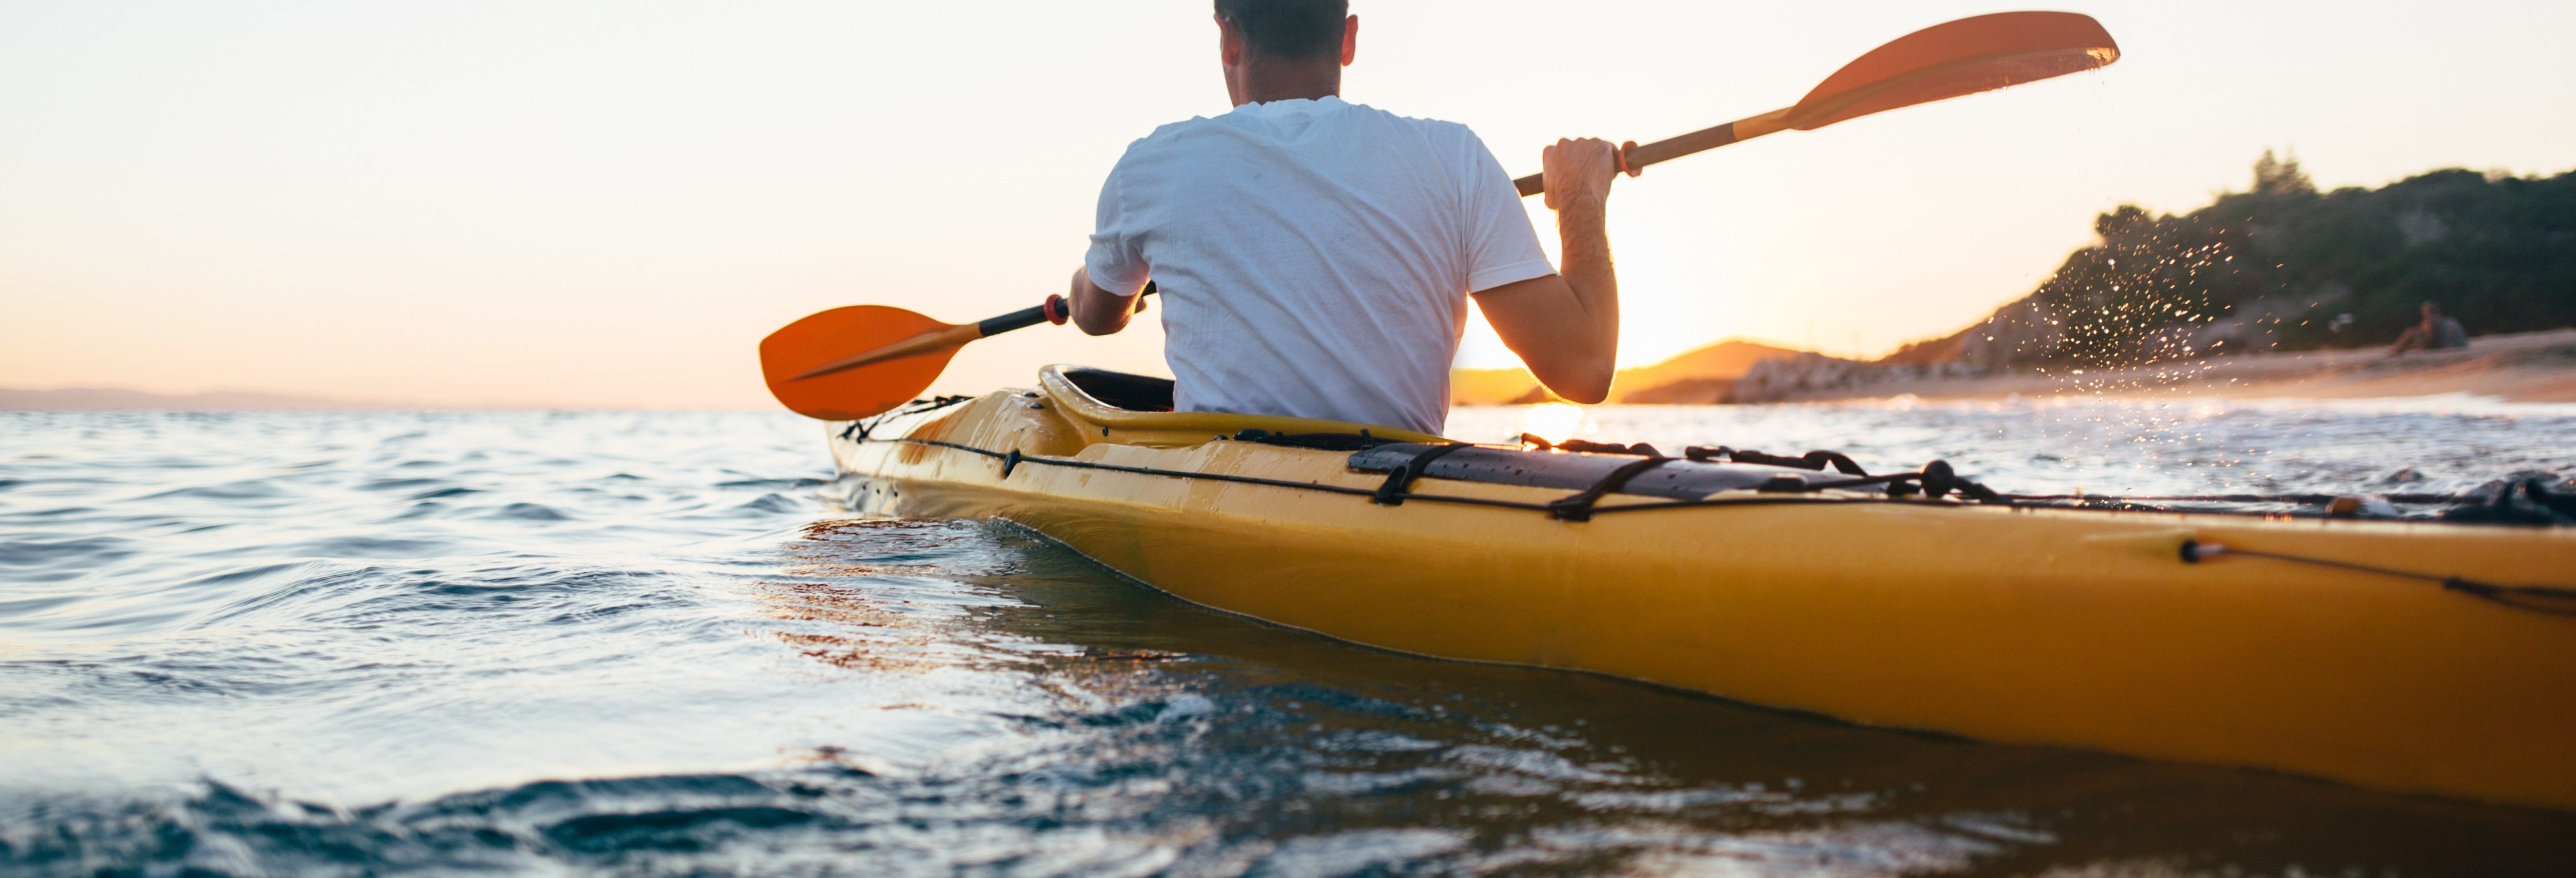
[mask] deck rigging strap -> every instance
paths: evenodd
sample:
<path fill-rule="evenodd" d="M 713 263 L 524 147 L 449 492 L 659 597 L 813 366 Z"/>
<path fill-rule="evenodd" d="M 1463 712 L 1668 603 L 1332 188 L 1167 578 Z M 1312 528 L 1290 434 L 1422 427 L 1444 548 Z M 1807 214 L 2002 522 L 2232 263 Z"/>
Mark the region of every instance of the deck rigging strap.
<path fill-rule="evenodd" d="M 1004 462 L 1011 470 L 1028 464 L 1268 486 L 1378 499 L 1385 488 L 1371 489 L 1255 477 L 1079 461 L 1022 454 L 1016 449 L 1006 453 L 953 442 L 906 437 L 880 438 L 863 435 L 842 437 L 857 443 L 917 444 L 966 452 Z M 1852 498 L 1787 495 L 1780 496 L 1647 502 L 1591 507 L 1590 514 L 1684 508 L 1859 502 L 1868 501 Z M 1425 493 L 1403 490 L 1385 494 L 1389 499 L 1447 503 L 1554 513 L 1551 504 Z M 1820 489 L 1914 477 L 1915 473 L 1818 484 L 1810 488 Z M 1460 448 L 1477 446 L 1459 444 L 1439 447 Z"/>
<path fill-rule="evenodd" d="M 2332 494 L 2227 494 L 2135 496 L 2079 494 L 2013 494 L 1994 492 L 1975 482 L 1959 478 L 1944 461 L 1925 465 L 1924 472 L 1872 477 L 1847 454 L 1818 449 L 1794 457 L 1720 446 L 1688 446 L 1682 458 L 1698 463 L 1719 460 L 1821 471 L 1829 468 L 1859 478 L 1806 486 L 1818 490 L 1888 484 L 1891 495 L 1901 499 L 1919 491 L 1937 499 L 1951 492 L 1986 503 L 2055 506 L 2070 508 L 2142 511 L 2173 511 L 2144 503 L 2280 503 L 2320 507 L 2348 497 Z M 2476 505 L 2483 508 L 2454 510 L 2466 514 L 2446 515 L 2446 520 L 2539 523 L 2508 515 L 2501 505 L 2516 493 L 2532 498 L 2534 506 L 2576 518 L 2576 499 L 2534 483 L 2515 485 L 2494 497 L 2482 498 L 2472 494 L 2390 494 L 2375 498 L 2399 505 Z M 1367 434 L 1288 434 L 1248 428 L 1227 439 L 1279 446 L 1341 451 L 1358 450 L 1398 442 Z M 1518 437 L 1522 444 L 1552 450 L 1658 457 L 1662 454 L 1646 442 L 1629 445 L 1574 439 L 1554 442 L 1526 433 Z M 918 399 L 904 408 L 873 419 L 854 422 L 839 435 L 845 439 L 870 442 L 872 429 L 894 417 L 931 411 L 969 401 L 973 397 L 960 395 Z M 1388 493 L 1384 487 L 1370 495 L 1399 503 L 1408 494 Z M 1417 471 L 1402 487 L 1424 474 Z"/>
<path fill-rule="evenodd" d="M 1942 461 L 1927 465 L 1924 472 L 1881 475 L 1779 490 L 1812 491 L 1857 484 L 1887 484 L 1892 487 L 1886 500 L 1812 497 L 1796 493 L 1721 500 L 1672 500 L 1601 507 L 1593 504 L 1637 474 L 1674 460 L 1657 455 L 1626 464 L 1584 492 L 1544 504 L 1413 492 L 1407 487 L 1390 491 L 1388 484 L 1374 490 L 1305 482 L 1079 461 L 1024 455 L 1017 449 L 1004 453 L 952 442 L 904 437 L 890 439 L 847 435 L 843 437 L 855 442 L 916 444 L 962 451 L 1002 461 L 1004 479 L 1019 466 L 1029 464 L 1258 485 L 1368 497 L 1374 502 L 1415 500 L 1545 512 L 1562 520 L 1579 522 L 1604 513 L 1687 508 L 1866 502 L 1906 502 L 1892 488 L 1909 482 L 1921 485 L 1927 496 L 1937 500 L 1961 483 Z M 2513 586 L 2316 558 L 2238 549 L 2186 540 L 2180 547 L 2180 561 L 2194 564 L 2223 553 L 2336 568 L 2439 583 L 2442 588 L 2517 609 L 2551 615 L 2576 616 L 2576 589 L 2541 586 Z M 1442 453 L 1473 446 L 1461 443 L 1434 447 Z M 1426 451 L 1415 458 L 1421 464 L 1439 456 Z M 2565 602 L 2565 607 L 2529 603 L 2535 600 Z M 1931 491 L 1945 481 L 1952 483 L 1938 494 Z M 1413 461 L 1397 472 L 1419 469 Z M 1979 485 L 1975 491 L 1998 497 Z"/>
<path fill-rule="evenodd" d="M 1392 470 L 1371 499 L 1372 503 L 1391 506 L 1400 505 L 1408 494 L 1412 483 L 1423 474 L 1431 462 L 1460 449 L 1474 446 L 1462 443 L 1429 446 Z"/>
<path fill-rule="evenodd" d="M 1824 450 L 1815 450 L 1797 458 L 1767 454 L 1756 450 L 1742 450 L 1721 446 L 1690 446 L 1684 449 L 1684 457 L 1695 462 L 1706 462 L 1721 456 L 1733 462 L 1779 466 L 1822 471 L 1829 465 L 1839 472 L 1856 476 L 1868 476 L 1867 472 L 1848 456 L 1839 452 Z"/>
<path fill-rule="evenodd" d="M 1827 482 L 1764 485 L 1760 492 L 1776 496 L 1720 499 L 1683 499 L 1601 506 L 1598 501 L 1640 474 L 1672 460 L 1648 444 L 1622 445 L 1573 440 L 1550 445 L 1546 440 L 1524 433 L 1521 440 L 1563 450 L 1640 455 L 1647 459 L 1622 466 L 1583 491 L 1544 504 L 1411 492 L 1410 484 L 1422 476 L 1430 462 L 1455 450 L 1477 446 L 1465 443 L 1437 446 L 1399 467 L 1375 490 L 1241 476 L 1084 462 L 1024 455 L 1017 448 L 1005 453 L 957 443 L 908 437 L 884 439 L 871 436 L 873 430 L 894 418 L 953 406 L 975 398 L 959 395 L 916 400 L 901 409 L 874 418 L 853 422 L 839 437 L 856 443 L 891 442 L 945 447 L 1001 460 L 1005 479 L 1023 463 L 1252 484 L 1369 497 L 1374 504 L 1395 505 L 1412 500 L 1540 511 L 1564 521 L 1588 521 L 1595 514 L 1677 508 L 1855 501 L 1851 499 L 1803 496 L 1826 490 L 1887 485 L 1887 499 L 1902 499 L 1920 491 L 1930 500 L 1944 499 L 1952 490 L 1983 503 L 2013 506 L 2011 499 L 1954 475 L 1946 463 L 1934 460 L 1920 472 L 1865 476 Z M 1363 431 L 1356 434 L 1286 434 L 1250 428 L 1220 439 L 1324 450 L 1359 450 L 1398 442 Z M 1795 459 L 1800 467 L 1822 471 L 1827 462 L 1854 474 L 1861 469 L 1840 453 L 1820 451 Z"/>
<path fill-rule="evenodd" d="M 1582 492 L 1544 504 L 1550 515 L 1560 521 L 1588 521 L 1602 497 L 1623 487 L 1636 476 L 1674 460 L 1657 453 L 1651 453 L 1646 458 L 1624 464 L 1608 473 Z"/>
<path fill-rule="evenodd" d="M 842 439 L 860 442 L 869 441 L 870 434 L 874 428 L 896 417 L 927 412 L 960 404 L 976 398 L 968 395 L 946 395 L 914 400 L 898 409 L 873 418 L 865 418 L 854 420 L 839 434 Z"/>

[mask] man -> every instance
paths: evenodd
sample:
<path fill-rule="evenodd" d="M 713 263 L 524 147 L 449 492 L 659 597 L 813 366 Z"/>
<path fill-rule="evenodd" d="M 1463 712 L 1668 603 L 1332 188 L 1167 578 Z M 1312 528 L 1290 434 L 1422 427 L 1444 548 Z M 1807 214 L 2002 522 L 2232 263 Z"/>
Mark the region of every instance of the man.
<path fill-rule="evenodd" d="M 1549 266 L 1508 176 L 1478 138 L 1462 125 L 1399 116 L 1339 99 L 1340 70 L 1355 58 L 1358 23 L 1343 0 L 1215 0 L 1222 68 L 1234 111 L 1164 126 L 1131 145 L 1104 182 L 1086 265 L 1072 278 L 1072 319 L 1090 335 L 1116 333 L 1127 325 L 1150 278 L 1159 287 L 1177 410 L 1285 415 L 1387 425 L 1436 434 L 1446 419 L 1449 370 L 1463 329 L 1470 294 L 1503 341 L 1550 390 L 1579 403 L 1607 397 L 1618 344 L 1617 288 L 1604 228 L 1604 203 L 1614 172 L 1615 150 L 1600 139 L 1562 140 L 1543 152 L 1547 205 L 1557 212 L 1564 270 Z"/>
<path fill-rule="evenodd" d="M 2427 349 L 2466 348 L 2470 344 L 2464 328 L 2459 321 L 2443 314 L 2435 302 L 2427 301 L 2421 304 L 2422 322 L 2405 330 L 2389 350 L 2390 357 L 2410 350 Z"/>

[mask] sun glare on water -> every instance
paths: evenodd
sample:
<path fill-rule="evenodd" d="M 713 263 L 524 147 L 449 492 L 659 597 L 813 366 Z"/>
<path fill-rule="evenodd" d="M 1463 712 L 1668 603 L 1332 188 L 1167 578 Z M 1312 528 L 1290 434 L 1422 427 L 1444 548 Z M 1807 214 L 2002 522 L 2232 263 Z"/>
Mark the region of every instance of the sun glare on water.
<path fill-rule="evenodd" d="M 1524 410 L 1522 432 L 1556 441 L 1575 436 L 1578 430 L 1584 426 L 1585 410 L 1580 406 L 1562 402 L 1540 404 L 1529 406 Z"/>

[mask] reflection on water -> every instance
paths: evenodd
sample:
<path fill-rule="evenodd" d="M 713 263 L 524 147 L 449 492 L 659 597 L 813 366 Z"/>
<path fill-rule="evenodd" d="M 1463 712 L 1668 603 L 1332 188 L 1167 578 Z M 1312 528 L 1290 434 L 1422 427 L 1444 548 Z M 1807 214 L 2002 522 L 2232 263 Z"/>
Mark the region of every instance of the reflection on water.
<path fill-rule="evenodd" d="M 816 430 L 792 418 L 745 415 L 303 414 L 261 415 L 0 415 L 0 872 L 199 871 L 222 874 L 507 870 L 796 874 L 1653 874 L 1810 875 L 2546 874 L 2576 858 L 2576 817 L 2375 793 L 2292 778 L 1866 729 L 1582 675 L 1431 661 L 1361 649 L 1190 607 L 1125 581 L 1038 537 L 1001 524 L 844 519 L 816 499 L 824 459 Z M 1862 449 L 1874 465 L 1963 458 L 2020 479 L 2062 478 L 2095 459 L 2140 489 L 2264 480 L 2305 485 L 2414 467 L 2426 481 L 2478 479 L 2480 458 L 2566 467 L 2568 450 L 2526 432 L 2566 415 L 2229 409 L 2211 414 L 2068 407 L 1941 408 L 1590 409 L 1603 439 Z M 1517 427 L 1518 410 L 1462 411 L 1452 424 Z M 2162 467 L 2216 456 L 2236 462 L 2159 476 Z M 2119 441 L 2151 417 L 2167 442 Z"/>
<path fill-rule="evenodd" d="M 1482 427 L 1494 420 L 1493 415 L 1517 410 L 1519 414 L 1518 433 L 1558 441 L 1598 434 L 1599 423 L 1589 418 L 1584 407 L 1563 403 L 1547 403 L 1503 409 L 1474 409 L 1461 420 Z M 1498 441 L 1478 436 L 1472 441 Z"/>

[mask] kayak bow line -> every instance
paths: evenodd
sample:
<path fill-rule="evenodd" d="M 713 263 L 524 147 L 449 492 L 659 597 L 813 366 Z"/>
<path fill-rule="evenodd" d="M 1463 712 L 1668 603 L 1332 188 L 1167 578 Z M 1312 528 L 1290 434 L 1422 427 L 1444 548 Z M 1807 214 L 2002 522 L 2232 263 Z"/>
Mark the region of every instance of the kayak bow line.
<path fill-rule="evenodd" d="M 2066 12 L 2027 11 L 1990 14 L 1951 21 L 1913 32 L 1874 49 L 1836 71 L 1793 106 L 1647 144 L 1624 143 L 1618 152 L 1619 170 L 1633 176 L 1649 165 L 1788 129 L 1809 130 L 1876 113 L 2099 68 L 2118 60 L 2121 51 L 2106 30 L 2091 16 Z M 1534 174 L 1513 181 L 1523 197 L 1543 192 L 1543 174 Z"/>

